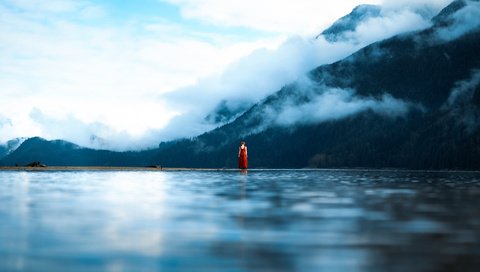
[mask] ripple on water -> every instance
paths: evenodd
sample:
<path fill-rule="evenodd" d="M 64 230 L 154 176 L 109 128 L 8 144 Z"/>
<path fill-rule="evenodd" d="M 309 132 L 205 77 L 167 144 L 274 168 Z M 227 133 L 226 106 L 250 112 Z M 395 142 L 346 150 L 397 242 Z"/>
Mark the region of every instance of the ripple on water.
<path fill-rule="evenodd" d="M 193 269 L 241 271 L 259 270 L 274 271 L 390 271 L 393 266 L 399 271 L 434 271 L 452 262 L 461 271 L 471 271 L 479 267 L 480 213 L 480 173 L 458 172 L 431 172 L 344 170 L 265 170 L 250 170 L 246 175 L 233 171 L 121 172 L 0 172 L 0 271 L 26 270 L 49 271 L 64 271 L 66 266 L 73 271 L 109 271 L 172 270 L 189 271 Z"/>

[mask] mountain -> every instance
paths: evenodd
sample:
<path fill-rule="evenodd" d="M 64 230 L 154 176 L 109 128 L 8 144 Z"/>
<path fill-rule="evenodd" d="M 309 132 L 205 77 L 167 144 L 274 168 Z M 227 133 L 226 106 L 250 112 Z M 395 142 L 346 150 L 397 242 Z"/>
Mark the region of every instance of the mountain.
<path fill-rule="evenodd" d="M 6 142 L 5 144 L 1 145 L 0 146 L 0 159 L 11 153 L 17 149 L 26 139 L 27 138 L 16 138 Z"/>
<path fill-rule="evenodd" d="M 432 21 L 435 25 L 440 26 L 447 26 L 453 23 L 453 15 L 460 10 L 466 6 L 467 6 L 467 2 L 464 0 L 458 0 L 454 1 L 440 12 L 439 14 L 432 18 Z"/>
<path fill-rule="evenodd" d="M 308 79 L 292 83 L 253 107 L 233 122 L 193 139 L 179 142 L 163 147 L 156 159 L 166 165 L 217 166 L 235 167 L 235 155 L 237 143 L 242 139 L 247 141 L 252 164 L 258 167 L 386 167 L 426 169 L 479 169 L 480 154 L 479 101 L 480 55 L 480 30 L 477 26 L 470 29 L 463 25 L 455 26 L 456 18 L 466 8 L 452 8 L 465 1 L 455 1 L 439 13 L 453 23 L 446 25 L 439 21 L 432 21 L 433 26 L 423 31 L 399 35 L 390 39 L 370 45 L 341 61 L 316 68 L 308 75 Z M 348 113 L 349 107 L 365 105 L 363 110 L 341 116 L 335 116 L 340 110 L 331 110 L 331 116 L 311 116 L 330 106 L 320 103 L 333 94 L 333 100 Z M 442 35 L 457 28 L 469 31 L 450 39 Z"/>
<path fill-rule="evenodd" d="M 352 10 L 351 13 L 341 18 L 317 36 L 316 40 L 322 35 L 327 41 L 332 42 L 345 41 L 349 39 L 348 34 L 356 30 L 357 26 L 369 19 L 381 16 L 381 7 L 376 5 L 359 5 Z M 203 121 L 213 125 L 222 125 L 232 121 L 251 107 L 255 103 L 250 101 L 226 100 L 221 100 L 213 109 L 213 110 L 206 115 Z"/>
<path fill-rule="evenodd" d="M 318 38 L 323 35 L 327 41 L 332 42 L 343 41 L 349 39 L 346 37 L 346 33 L 355 31 L 355 30 L 359 24 L 369 19 L 379 17 L 381 14 L 381 7 L 376 5 L 359 5 L 353 9 L 351 13 L 341 18 L 335 22 L 328 28 L 316 37 Z"/>
<path fill-rule="evenodd" d="M 203 120 L 207 122 L 213 124 L 224 124 L 233 120 L 250 107 L 244 105 L 251 104 L 247 102 L 245 103 L 232 103 L 232 101 L 222 100 L 217 105 L 212 112 L 209 113 Z"/>
<path fill-rule="evenodd" d="M 420 169 L 480 169 L 480 76 L 480 36 L 479 17 L 471 16 L 464 20 L 466 14 L 476 14 L 480 9 L 477 1 L 466 1 L 458 0 L 453 2 L 432 19 L 432 27 L 421 31 L 403 34 L 369 45 L 341 61 L 318 67 L 297 81 L 287 85 L 277 92 L 267 97 L 227 124 L 194 138 L 161 143 L 158 148 L 150 151 L 121 153 L 85 149 L 62 142 L 30 139 L 1 161 L 6 165 L 38 161 L 50 165 L 161 165 L 167 167 L 236 167 L 236 154 L 239 141 L 245 140 L 249 148 L 250 166 L 258 168 L 340 167 L 386 167 Z"/>
<path fill-rule="evenodd" d="M 9 154 L 1 161 L 3 165 L 26 165 L 32 162 L 38 161 L 49 166 L 149 166 L 149 158 L 151 151 L 137 152 L 116 152 L 105 150 L 97 150 L 84 148 L 69 142 L 61 140 L 48 141 L 38 137 L 28 139 L 13 152 Z"/>

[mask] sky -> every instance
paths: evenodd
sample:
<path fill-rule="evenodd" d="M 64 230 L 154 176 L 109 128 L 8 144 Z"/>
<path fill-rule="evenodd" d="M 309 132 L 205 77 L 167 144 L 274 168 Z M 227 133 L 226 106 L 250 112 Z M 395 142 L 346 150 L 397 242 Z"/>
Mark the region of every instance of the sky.
<path fill-rule="evenodd" d="M 227 101 L 232 108 L 251 105 L 319 65 L 336 61 L 373 42 L 402 32 L 420 29 L 428 26 L 430 20 L 415 13 L 414 8 L 428 9 L 432 16 L 451 1 L 447 0 L 345 0 L 339 1 L 289 0 L 143 0 L 129 1 L 103 0 L 0 0 L 0 143 L 19 137 L 39 136 L 48 139 L 64 139 L 83 146 L 116 150 L 131 150 L 155 147 L 159 142 L 182 137 L 192 137 L 219 125 L 203 121 L 220 101 Z M 333 44 L 314 38 L 337 19 L 347 14 L 358 4 L 380 4 L 385 7 L 382 17 L 368 22 L 352 32 L 350 41 Z"/>

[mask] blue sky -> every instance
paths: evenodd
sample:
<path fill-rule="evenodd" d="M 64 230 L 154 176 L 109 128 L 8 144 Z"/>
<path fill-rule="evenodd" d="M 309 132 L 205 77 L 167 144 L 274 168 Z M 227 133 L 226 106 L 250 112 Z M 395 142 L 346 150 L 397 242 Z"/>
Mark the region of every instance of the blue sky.
<path fill-rule="evenodd" d="M 272 92 L 287 79 L 293 79 L 308 69 L 343 56 L 365 44 L 413 26 L 407 25 L 397 30 L 391 22 L 383 25 L 381 30 L 356 45 L 339 45 L 340 51 L 314 44 L 313 38 L 336 19 L 348 13 L 358 4 L 382 4 L 392 6 L 426 3 L 438 9 L 449 2 L 448 0 L 363 0 L 326 1 L 304 0 L 293 1 L 281 0 L 251 0 L 235 1 L 213 0 L 138 0 L 134 1 L 108 0 L 0 0 L 0 143 L 16 137 L 42 136 L 48 139 L 62 138 L 87 146 L 95 146 L 90 141 L 92 135 L 108 142 L 124 143 L 120 149 L 144 148 L 174 136 L 184 136 L 188 134 L 157 133 L 170 124 L 175 116 L 206 113 L 210 109 L 206 106 L 200 111 L 188 105 L 202 103 L 211 107 L 223 97 L 249 97 L 253 100 Z M 198 120 L 174 129 L 197 133 L 209 127 L 193 128 Z M 177 92 L 184 95 L 181 101 L 169 99 L 168 96 Z M 247 73 L 237 77 L 240 67 Z M 270 78 L 268 84 L 260 80 Z M 257 90 L 255 85 L 265 87 Z M 248 74 L 249 69 L 256 72 Z"/>

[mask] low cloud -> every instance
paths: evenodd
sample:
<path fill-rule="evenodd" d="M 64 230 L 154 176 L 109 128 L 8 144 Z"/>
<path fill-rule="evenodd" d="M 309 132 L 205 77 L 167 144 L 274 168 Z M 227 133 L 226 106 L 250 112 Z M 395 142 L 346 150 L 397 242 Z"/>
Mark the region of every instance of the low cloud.
<path fill-rule="evenodd" d="M 480 1 L 465 1 L 466 6 L 461 9 L 454 14 L 451 19 L 452 19 L 451 23 L 448 25 L 439 29 L 436 34 L 436 38 L 442 41 L 448 41 L 456 39 L 470 32 L 474 31 L 478 31 L 480 28 Z"/>
<path fill-rule="evenodd" d="M 450 106 L 457 104 L 469 103 L 472 99 L 476 89 L 480 86 L 480 70 L 478 69 L 472 71 L 470 78 L 456 83 L 447 101 L 447 105 Z"/>
<path fill-rule="evenodd" d="M 396 98 L 386 92 L 382 95 L 378 97 L 363 97 L 356 95 L 354 90 L 348 89 L 334 88 L 318 84 L 307 79 L 303 79 L 295 85 L 295 93 L 281 99 L 276 103 L 267 106 L 261 110 L 262 114 L 265 118 L 262 126 L 255 131 L 257 132 L 271 126 L 283 126 L 290 127 L 300 125 L 321 123 L 326 121 L 342 119 L 366 111 L 371 111 L 379 115 L 389 118 L 393 118 L 404 117 L 411 109 L 420 110 L 424 110 L 420 105 L 416 104 Z"/>
<path fill-rule="evenodd" d="M 34 108 L 29 115 L 31 119 L 41 128 L 40 135 L 48 139 L 60 139 L 72 142 L 81 146 L 98 149 L 105 149 L 118 151 L 135 150 L 142 150 L 150 148 L 155 145 L 158 145 L 158 135 L 156 130 L 150 130 L 145 132 L 138 136 L 133 136 L 127 131 L 119 131 L 101 122 L 86 122 L 79 119 L 72 115 L 61 117 L 54 117 L 44 114 L 41 110 Z"/>
<path fill-rule="evenodd" d="M 353 90 L 335 89 L 330 89 L 323 94 L 315 98 L 311 102 L 298 106 L 291 104 L 285 104 L 280 112 L 276 113 L 274 123 L 284 126 L 289 126 L 293 125 L 319 123 L 330 120 L 336 120 L 365 111 L 370 110 L 378 114 L 392 118 L 405 116 L 412 105 L 400 99 L 397 99 L 388 94 L 384 94 L 380 99 L 356 97 Z"/>
<path fill-rule="evenodd" d="M 229 66 L 222 74 L 203 79 L 196 85 L 161 96 L 159 100 L 165 100 L 167 104 L 174 105 L 182 114 L 172 119 L 169 124 L 163 130 L 164 135 L 171 139 L 174 138 L 195 136 L 222 124 L 211 122 L 208 118 L 219 104 L 224 103 L 232 111 L 245 110 L 268 95 L 278 91 L 284 85 L 294 81 L 299 77 L 319 65 L 336 61 L 359 49 L 361 45 L 346 43 L 332 44 L 322 39 L 307 39 L 297 36 L 289 39 L 275 49 L 263 49 L 257 50 L 247 57 Z"/>
<path fill-rule="evenodd" d="M 423 29 L 431 25 L 430 17 L 407 6 L 394 8 L 390 7 L 382 11 L 379 17 L 371 18 L 359 23 L 355 30 L 343 33 L 345 38 L 337 42 L 329 42 L 322 35 L 315 39 L 296 36 L 291 37 L 275 49 L 258 49 L 248 56 L 228 66 L 221 74 L 202 79 L 196 84 L 159 97 L 179 110 L 180 114 L 174 118 L 170 122 L 160 133 L 165 137 L 161 140 L 195 136 L 223 124 L 212 122 L 215 118 L 206 118 L 212 116 L 219 105 L 229 107 L 231 112 L 236 113 L 246 110 L 265 97 L 279 90 L 285 85 L 295 81 L 311 70 L 321 65 L 335 62 L 344 58 L 365 46 L 377 41 L 405 32 Z M 223 118 L 216 118 L 224 121 L 229 121 Z M 430 12 L 431 17 L 436 13 Z"/>
<path fill-rule="evenodd" d="M 426 16 L 418 11 L 408 8 L 394 10 L 384 9 L 378 17 L 371 18 L 358 25 L 355 31 L 348 32 L 343 34 L 346 39 L 354 42 L 356 41 L 361 43 L 372 42 L 384 39 L 400 33 L 423 29 L 431 25 L 430 16 Z"/>
<path fill-rule="evenodd" d="M 463 124 L 469 132 L 475 131 L 480 125 L 480 85 L 480 70 L 476 70 L 472 71 L 470 78 L 456 83 L 443 109 L 449 111 L 451 115 L 456 119 L 458 123 Z"/>

